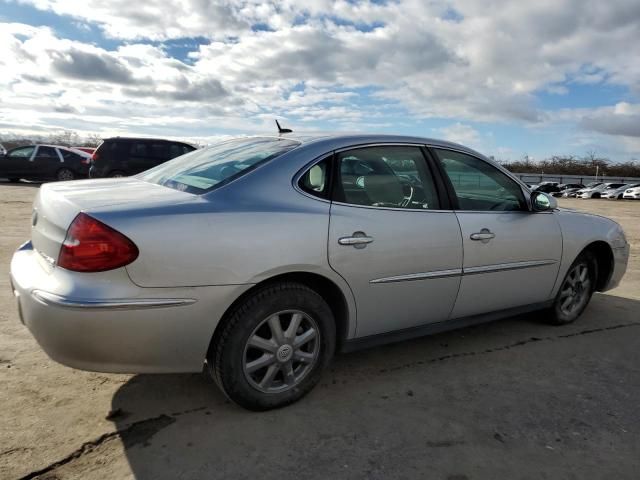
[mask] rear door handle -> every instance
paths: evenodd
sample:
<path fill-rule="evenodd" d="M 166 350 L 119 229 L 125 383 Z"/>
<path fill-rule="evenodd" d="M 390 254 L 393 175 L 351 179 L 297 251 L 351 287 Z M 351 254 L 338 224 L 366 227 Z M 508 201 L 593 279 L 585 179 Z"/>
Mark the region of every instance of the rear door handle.
<path fill-rule="evenodd" d="M 346 246 L 353 246 L 356 248 L 365 248 L 367 244 L 373 243 L 373 237 L 368 236 L 363 232 L 359 231 L 353 233 L 352 236 L 346 237 L 342 237 L 338 239 L 338 244 Z"/>
<path fill-rule="evenodd" d="M 476 241 L 480 241 L 484 243 L 488 243 L 491 239 L 495 238 L 495 234 L 490 231 L 490 230 L 486 228 L 482 228 L 480 232 L 474 233 L 470 235 L 470 239 Z"/>

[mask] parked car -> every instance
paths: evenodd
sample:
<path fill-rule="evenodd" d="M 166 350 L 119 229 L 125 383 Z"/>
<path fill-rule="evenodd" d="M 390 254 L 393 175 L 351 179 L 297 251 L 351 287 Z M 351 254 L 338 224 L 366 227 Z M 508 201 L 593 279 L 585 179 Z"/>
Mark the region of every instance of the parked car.
<path fill-rule="evenodd" d="M 546 193 L 551 193 L 559 191 L 559 183 L 557 182 L 545 181 L 546 182 L 542 182 L 535 187 L 535 191 L 538 191 Z"/>
<path fill-rule="evenodd" d="M 191 145 L 181 142 L 158 139 L 114 137 L 106 139 L 99 146 L 93 155 L 90 173 L 90 178 L 115 177 L 131 176 L 151 168 L 196 149 Z"/>
<path fill-rule="evenodd" d="M 13 256 L 10 274 L 21 320 L 52 359 L 75 368 L 108 372 L 198 372 L 204 363 L 227 396 L 246 408 L 260 410 L 282 406 L 298 400 L 315 386 L 334 353 L 390 342 L 542 309 L 541 317 L 556 325 L 574 322 L 587 306 L 593 292 L 615 288 L 625 271 L 630 250 L 621 227 L 610 219 L 556 208 L 556 199 L 541 192 L 532 192 L 506 169 L 470 149 L 447 142 L 414 137 L 377 135 L 302 137 L 291 136 L 238 138 L 190 153 L 131 178 L 93 180 L 42 185 L 33 206 L 31 237 Z"/>
<path fill-rule="evenodd" d="M 640 186 L 640 183 L 636 183 L 634 184 L 626 184 L 618 188 L 606 190 L 602 195 L 602 198 L 612 199 L 616 200 L 623 199 L 624 192 L 629 189 Z"/>
<path fill-rule="evenodd" d="M 572 190 L 577 191 L 577 190 L 585 188 L 585 186 L 581 184 L 573 184 L 569 183 L 567 184 L 562 184 L 558 185 L 558 187 L 556 191 L 548 192 L 550 193 L 554 196 L 556 197 L 560 197 L 564 196 L 564 193 Z"/>
<path fill-rule="evenodd" d="M 608 194 L 610 190 L 618 188 L 626 184 L 620 183 L 600 183 L 599 185 L 579 190 L 576 194 L 576 198 L 601 198 L 604 194 Z"/>
<path fill-rule="evenodd" d="M 623 195 L 623 199 L 640 199 L 640 186 L 635 186 L 637 187 L 632 187 L 625 190 Z"/>
<path fill-rule="evenodd" d="M 60 146 L 50 145 L 29 145 L 15 148 L 8 151 L 4 156 L 0 157 L 0 177 L 8 178 L 11 182 L 16 182 L 21 179 L 40 180 L 70 180 L 87 177 L 91 157 L 87 153 Z"/>
<path fill-rule="evenodd" d="M 560 196 L 564 198 L 575 198 L 577 194 L 577 192 L 581 190 L 581 188 L 570 188 L 562 191 Z"/>
<path fill-rule="evenodd" d="M 0 145 L 0 157 L 6 155 L 7 151 L 5 147 L 1 144 Z"/>

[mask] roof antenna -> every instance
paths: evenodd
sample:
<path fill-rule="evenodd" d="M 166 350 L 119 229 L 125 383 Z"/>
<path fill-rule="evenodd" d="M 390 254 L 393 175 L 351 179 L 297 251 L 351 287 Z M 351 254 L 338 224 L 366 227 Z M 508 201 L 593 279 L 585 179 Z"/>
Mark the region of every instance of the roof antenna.
<path fill-rule="evenodd" d="M 279 134 L 290 133 L 294 132 L 290 129 L 286 128 L 282 128 L 279 123 L 277 119 L 275 121 L 278 128 L 278 130 Z"/>

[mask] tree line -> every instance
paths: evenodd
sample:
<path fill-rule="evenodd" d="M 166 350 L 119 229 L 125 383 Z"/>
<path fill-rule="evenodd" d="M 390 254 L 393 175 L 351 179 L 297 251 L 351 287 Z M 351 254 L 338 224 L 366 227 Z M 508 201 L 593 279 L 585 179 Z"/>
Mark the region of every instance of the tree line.
<path fill-rule="evenodd" d="M 533 161 L 527 156 L 520 160 L 501 162 L 504 167 L 515 173 L 547 174 L 556 175 L 580 175 L 587 176 L 602 175 L 614 177 L 640 177 L 640 165 L 637 161 L 617 162 L 613 162 L 608 158 L 599 156 L 594 152 L 590 152 L 582 157 L 574 156 L 570 155 L 566 156 L 555 156 L 539 161 Z"/>

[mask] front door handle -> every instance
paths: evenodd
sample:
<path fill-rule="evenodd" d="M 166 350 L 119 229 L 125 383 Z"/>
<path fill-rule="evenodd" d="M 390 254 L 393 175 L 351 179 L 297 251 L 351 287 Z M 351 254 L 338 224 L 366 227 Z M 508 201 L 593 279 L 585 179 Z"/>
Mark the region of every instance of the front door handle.
<path fill-rule="evenodd" d="M 474 233 L 470 235 L 470 239 L 476 241 L 481 241 L 482 243 L 486 243 L 490 241 L 491 239 L 495 238 L 495 234 L 490 231 L 490 230 L 486 228 L 482 228 L 480 232 Z"/>
<path fill-rule="evenodd" d="M 365 248 L 367 244 L 373 243 L 373 237 L 368 236 L 363 232 L 359 231 L 353 233 L 352 236 L 346 237 L 342 237 L 338 239 L 338 244 L 346 246 L 353 246 L 360 249 Z"/>

